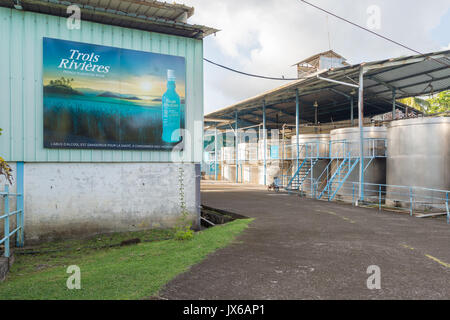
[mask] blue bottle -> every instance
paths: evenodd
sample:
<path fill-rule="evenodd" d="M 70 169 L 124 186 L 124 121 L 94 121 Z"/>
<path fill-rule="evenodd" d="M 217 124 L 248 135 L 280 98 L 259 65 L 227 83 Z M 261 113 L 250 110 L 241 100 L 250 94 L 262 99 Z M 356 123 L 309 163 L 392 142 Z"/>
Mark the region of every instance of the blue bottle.
<path fill-rule="evenodd" d="M 181 121 L 181 107 L 180 98 L 175 89 L 176 85 L 175 80 L 176 80 L 174 70 L 169 69 L 167 72 L 167 90 L 164 94 L 162 98 L 162 140 L 167 143 L 175 143 L 180 141 L 180 130 L 179 132 Z"/>

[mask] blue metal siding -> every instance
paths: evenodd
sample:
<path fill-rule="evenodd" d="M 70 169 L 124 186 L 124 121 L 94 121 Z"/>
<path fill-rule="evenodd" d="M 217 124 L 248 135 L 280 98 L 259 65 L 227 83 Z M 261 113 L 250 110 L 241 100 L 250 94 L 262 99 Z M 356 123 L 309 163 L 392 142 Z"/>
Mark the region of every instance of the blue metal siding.
<path fill-rule="evenodd" d="M 43 148 L 42 37 L 48 37 L 151 52 L 182 56 L 186 58 L 186 84 L 187 92 L 186 103 L 186 127 L 192 134 L 195 121 L 203 123 L 203 42 L 198 40 L 82 21 L 81 30 L 69 30 L 66 26 L 66 19 L 58 17 L 4 8 L 0 8 L 0 39 L 1 43 L 0 58 L 0 126 L 3 130 L 0 140 L 0 155 L 8 161 L 43 162 L 169 162 L 171 153 L 163 151 L 121 151 L 99 150 L 59 150 Z M 202 153 L 195 142 L 195 150 L 190 140 L 186 147 L 186 162 L 201 162 Z M 202 136 L 194 138 L 201 144 Z"/>

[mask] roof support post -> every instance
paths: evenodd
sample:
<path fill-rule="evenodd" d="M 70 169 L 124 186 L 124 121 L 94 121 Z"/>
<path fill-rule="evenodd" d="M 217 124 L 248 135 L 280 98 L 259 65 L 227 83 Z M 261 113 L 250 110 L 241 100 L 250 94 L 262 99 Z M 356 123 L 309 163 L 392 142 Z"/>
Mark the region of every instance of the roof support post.
<path fill-rule="evenodd" d="M 397 90 L 393 89 L 392 94 L 392 103 L 393 107 L 392 112 L 392 120 L 395 120 L 396 116 L 396 91 Z"/>
<path fill-rule="evenodd" d="M 364 76 L 365 70 L 361 66 L 359 74 L 359 91 L 358 110 L 359 114 L 358 121 L 360 139 L 359 170 L 359 201 L 364 202 L 364 126 L 363 128 L 364 122 Z"/>
<path fill-rule="evenodd" d="M 263 155 L 264 175 L 264 185 L 267 185 L 267 138 L 266 119 L 266 109 L 265 100 L 263 100 L 263 150 Z"/>
<path fill-rule="evenodd" d="M 354 124 L 354 99 L 353 95 L 350 99 L 350 103 L 351 111 L 350 116 L 351 114 L 351 125 L 353 128 Z"/>
<path fill-rule="evenodd" d="M 215 179 L 217 182 L 218 178 L 217 162 L 218 160 L 218 144 L 217 125 L 215 128 L 215 141 L 214 164 Z"/>
<path fill-rule="evenodd" d="M 239 140 L 238 142 L 239 137 L 238 128 L 238 111 L 235 111 L 235 163 L 236 167 L 235 174 L 235 182 L 238 183 L 239 181 L 239 174 L 238 172 L 239 168 L 239 164 L 238 155 L 239 157 L 238 150 L 238 146 Z"/>
<path fill-rule="evenodd" d="M 299 130 L 300 114 L 299 97 L 299 93 L 297 88 L 296 90 L 296 133 L 296 170 L 298 169 L 299 165 Z"/>

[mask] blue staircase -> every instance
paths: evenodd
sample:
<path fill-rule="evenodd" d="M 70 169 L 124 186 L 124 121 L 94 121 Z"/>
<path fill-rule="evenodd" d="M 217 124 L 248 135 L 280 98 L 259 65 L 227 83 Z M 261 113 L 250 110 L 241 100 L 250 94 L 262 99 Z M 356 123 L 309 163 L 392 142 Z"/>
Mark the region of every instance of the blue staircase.
<path fill-rule="evenodd" d="M 317 198 L 320 199 L 326 195 L 327 195 L 329 201 L 333 200 L 339 190 L 353 171 L 356 166 L 357 166 L 359 162 L 359 158 L 354 158 L 348 157 L 343 159 L 340 163 L 336 159 L 337 168 L 325 187 L 320 193 Z"/>
<path fill-rule="evenodd" d="M 317 162 L 318 162 L 318 158 L 305 158 L 295 173 L 290 180 L 286 188 L 287 191 L 297 191 L 301 189 L 305 181 Z"/>

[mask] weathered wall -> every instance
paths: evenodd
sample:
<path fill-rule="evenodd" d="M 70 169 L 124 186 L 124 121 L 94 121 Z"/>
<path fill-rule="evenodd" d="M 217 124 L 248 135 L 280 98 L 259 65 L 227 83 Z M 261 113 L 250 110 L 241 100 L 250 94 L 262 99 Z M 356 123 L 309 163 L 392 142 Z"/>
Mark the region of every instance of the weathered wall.
<path fill-rule="evenodd" d="M 25 238 L 27 243 L 60 238 L 76 238 L 102 233 L 173 227 L 181 213 L 179 189 L 179 168 L 182 167 L 184 172 L 185 198 L 190 217 L 195 224 L 197 220 L 196 187 L 195 164 L 142 163 L 25 163 L 24 171 L 25 193 Z M 15 191 L 15 185 L 10 188 Z"/>

